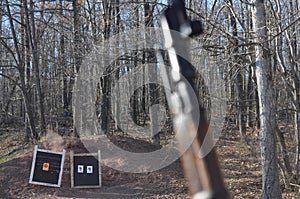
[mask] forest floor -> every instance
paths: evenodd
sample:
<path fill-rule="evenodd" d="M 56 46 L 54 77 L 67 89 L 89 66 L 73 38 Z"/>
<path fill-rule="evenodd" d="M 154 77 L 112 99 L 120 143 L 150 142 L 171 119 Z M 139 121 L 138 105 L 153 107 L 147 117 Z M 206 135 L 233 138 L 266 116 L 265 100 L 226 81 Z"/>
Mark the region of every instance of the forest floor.
<path fill-rule="evenodd" d="M 23 134 L 12 130 L 0 130 L 0 198 L 36 198 L 40 199 L 45 198 L 93 198 L 114 199 L 151 198 L 168 199 L 189 198 L 188 193 L 187 185 L 184 179 L 180 162 L 176 161 L 167 167 L 157 171 L 140 174 L 126 173 L 117 171 L 102 164 L 102 187 L 95 189 L 71 189 L 70 170 L 70 160 L 69 155 L 70 149 L 80 152 L 86 152 L 84 146 L 75 142 L 63 140 L 60 136 L 56 135 L 49 137 L 39 144 L 39 147 L 57 151 L 67 149 L 61 187 L 57 188 L 28 184 L 29 179 L 33 153 L 33 145 L 23 145 Z M 223 134 L 216 145 L 227 186 L 233 196 L 234 199 L 251 198 L 261 198 L 261 171 L 259 144 L 257 136 L 248 134 L 249 138 L 247 143 L 241 142 L 237 132 L 232 131 Z M 130 138 L 116 136 L 114 141 L 123 145 L 122 148 L 132 151 L 137 151 L 142 150 L 146 151 L 155 149 L 155 146 L 148 142 L 137 140 Z M 292 190 L 283 189 L 283 198 L 288 199 L 300 199 L 300 189 L 296 187 Z M 138 144 L 132 145 L 133 141 Z"/>

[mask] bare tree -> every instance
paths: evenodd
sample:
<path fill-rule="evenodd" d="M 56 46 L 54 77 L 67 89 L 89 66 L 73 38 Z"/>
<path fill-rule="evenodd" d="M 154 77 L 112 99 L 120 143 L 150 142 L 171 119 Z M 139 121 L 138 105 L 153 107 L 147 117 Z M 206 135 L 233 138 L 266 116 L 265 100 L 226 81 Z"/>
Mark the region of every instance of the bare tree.
<path fill-rule="evenodd" d="M 36 35 L 36 28 L 34 12 L 34 1 L 30 0 L 29 4 L 30 6 L 30 13 L 29 13 L 27 0 L 24 0 L 24 6 L 26 18 L 25 22 L 26 24 L 26 30 L 29 41 L 31 48 L 33 57 L 32 61 L 33 69 L 34 67 L 35 81 L 38 98 L 40 117 L 40 127 L 42 132 L 45 133 L 46 127 L 45 117 L 44 110 L 44 101 L 43 94 L 41 89 L 41 85 L 39 67 L 38 43 L 38 39 Z"/>
<path fill-rule="evenodd" d="M 11 10 L 10 3 L 6 0 L 6 6 L 7 16 L 9 20 L 10 27 L 12 36 L 14 49 L 11 48 L 9 44 L 2 39 L 1 38 L 1 42 L 5 47 L 8 52 L 10 52 L 11 56 L 13 57 L 16 64 L 16 67 L 19 73 L 20 84 L 19 85 L 18 81 L 14 80 L 9 77 L 7 77 L 17 85 L 19 86 L 22 92 L 26 109 L 26 113 L 29 124 L 31 131 L 33 140 L 37 140 L 39 136 L 36 130 L 34 114 L 33 107 L 31 103 L 30 102 L 30 97 L 26 83 L 25 78 L 25 64 L 23 56 L 21 50 L 20 46 L 20 42 L 17 36 L 17 29 L 16 31 L 13 15 L 11 14 Z"/>
<path fill-rule="evenodd" d="M 246 138 L 246 110 L 244 84 L 242 73 L 243 69 L 242 65 L 242 61 L 239 57 L 239 43 L 238 36 L 237 19 L 236 19 L 232 0 L 227 0 L 225 1 L 228 5 L 229 9 L 229 18 L 230 24 L 232 31 L 232 38 L 230 38 L 232 45 L 230 55 L 232 55 L 232 60 L 230 60 L 230 63 L 233 71 L 236 71 L 236 75 L 235 79 L 236 79 L 237 102 L 237 106 L 239 130 L 243 140 L 247 139 Z"/>
<path fill-rule="evenodd" d="M 256 56 L 256 61 L 255 59 L 256 67 L 255 72 L 256 74 L 258 90 L 259 102 L 260 123 L 261 121 L 260 136 L 261 153 L 262 161 L 262 175 L 263 179 L 262 196 L 263 199 L 272 198 L 282 198 L 280 188 L 278 171 L 277 164 L 278 160 L 277 155 L 275 139 L 275 134 L 273 133 L 275 117 L 274 118 L 273 91 L 272 81 L 271 64 L 271 56 L 269 52 L 270 47 L 268 41 L 268 36 L 266 24 L 266 13 L 265 4 L 264 0 L 253 0 L 253 8 L 252 12 L 253 16 L 253 26 L 255 33 L 255 40 L 258 44 L 255 46 Z"/>

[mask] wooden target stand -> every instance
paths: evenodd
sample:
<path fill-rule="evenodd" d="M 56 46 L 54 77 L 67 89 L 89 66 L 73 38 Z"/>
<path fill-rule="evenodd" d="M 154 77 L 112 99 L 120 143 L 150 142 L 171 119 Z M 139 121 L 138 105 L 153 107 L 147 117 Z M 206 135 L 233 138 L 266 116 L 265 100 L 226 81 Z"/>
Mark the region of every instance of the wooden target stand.
<path fill-rule="evenodd" d="M 37 144 L 34 149 L 33 161 L 32 164 L 29 183 L 34 184 L 48 186 L 56 187 L 60 187 L 61 183 L 64 162 L 65 156 L 65 150 L 62 151 L 64 152 L 55 152 L 48 150 L 40 149 L 39 150 Z"/>
<path fill-rule="evenodd" d="M 98 153 L 86 153 L 76 154 L 75 155 L 73 151 L 70 151 L 71 179 L 71 188 L 97 188 L 101 187 L 101 163 L 100 165 L 101 155 L 99 150 Z"/>

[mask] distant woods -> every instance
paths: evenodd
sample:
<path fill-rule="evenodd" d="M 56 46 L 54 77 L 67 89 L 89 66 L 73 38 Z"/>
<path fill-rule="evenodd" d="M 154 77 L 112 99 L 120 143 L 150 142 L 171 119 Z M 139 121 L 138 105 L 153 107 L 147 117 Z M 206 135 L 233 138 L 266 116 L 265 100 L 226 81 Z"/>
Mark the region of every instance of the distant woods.
<path fill-rule="evenodd" d="M 283 1 L 257 0 L 248 1 L 238 0 L 203 1 L 187 0 L 186 5 L 191 16 L 202 20 L 206 31 L 200 38 L 194 38 L 197 47 L 192 48 L 192 60 L 195 65 L 202 65 L 206 71 L 216 71 L 218 76 L 224 81 L 227 100 L 227 109 L 224 126 L 225 131 L 238 130 L 242 141 L 252 138 L 248 135 L 258 132 L 261 140 L 264 177 L 266 185 L 278 180 L 277 170 L 280 169 L 286 187 L 290 187 L 290 182 L 299 182 L 300 164 L 300 32 L 300 6 L 298 0 Z M 159 14 L 169 1 L 159 1 L 84 0 L 42 0 L 38 1 L 28 0 L 0 0 L 0 126 L 4 127 L 15 126 L 30 130 L 32 140 L 38 140 L 50 127 L 61 134 L 80 133 L 81 129 L 73 129 L 73 94 L 77 76 L 85 63 L 85 58 L 93 49 L 95 44 L 104 43 L 108 46 L 113 46 L 115 51 L 125 48 L 122 38 L 113 44 L 104 42 L 116 34 L 136 28 L 144 29 L 148 27 L 159 28 Z M 172 123 L 162 85 L 148 84 L 132 90 L 138 84 L 160 76 L 158 67 L 147 67 L 147 65 L 156 66 L 156 53 L 148 49 L 147 38 L 152 36 L 144 33 L 144 50 L 133 50 L 114 60 L 102 60 L 106 68 L 96 81 L 93 100 L 96 117 L 103 131 L 108 132 L 122 131 L 126 134 L 126 129 L 120 128 L 123 118 L 119 113 L 126 112 L 136 124 L 142 126 L 152 124 L 151 133 L 167 131 L 172 134 Z M 161 125 L 156 114 L 161 111 L 165 111 L 166 121 Z M 150 133 L 151 141 L 161 144 L 160 135 Z M 123 75 L 128 75 L 128 80 L 121 85 L 119 81 Z M 122 106 L 125 96 L 130 99 L 127 107 Z M 160 108 L 153 112 L 151 106 L 160 103 Z M 132 75 L 132 71 L 139 71 L 140 76 Z M 136 36 L 132 35 L 131 45 L 134 44 Z M 268 160 L 267 156 L 279 158 Z M 154 129 L 157 124 L 162 130 Z M 203 95 L 210 94 L 204 91 Z M 280 190 L 275 182 L 276 189 Z M 209 106 L 209 99 L 206 103 Z"/>

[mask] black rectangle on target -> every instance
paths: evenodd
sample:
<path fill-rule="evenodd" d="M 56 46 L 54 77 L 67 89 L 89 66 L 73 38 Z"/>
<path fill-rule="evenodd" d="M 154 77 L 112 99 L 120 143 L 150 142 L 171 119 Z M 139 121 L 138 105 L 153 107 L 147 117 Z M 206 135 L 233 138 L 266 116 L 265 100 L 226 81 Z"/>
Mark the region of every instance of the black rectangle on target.
<path fill-rule="evenodd" d="M 84 154 L 73 154 L 73 152 L 69 153 L 71 154 L 71 187 L 76 188 L 94 188 L 101 187 L 101 176 L 100 155 L 100 150 L 98 153 Z"/>

